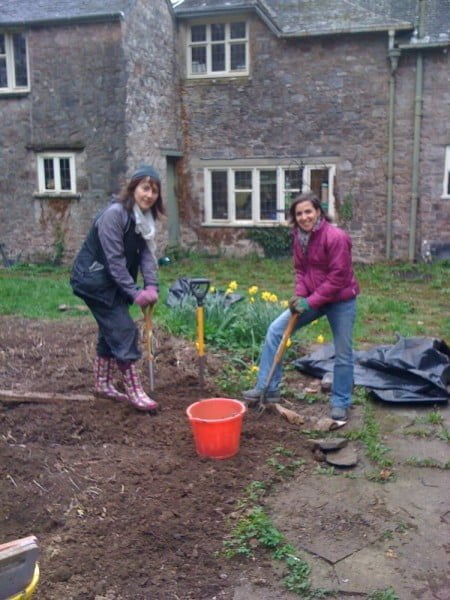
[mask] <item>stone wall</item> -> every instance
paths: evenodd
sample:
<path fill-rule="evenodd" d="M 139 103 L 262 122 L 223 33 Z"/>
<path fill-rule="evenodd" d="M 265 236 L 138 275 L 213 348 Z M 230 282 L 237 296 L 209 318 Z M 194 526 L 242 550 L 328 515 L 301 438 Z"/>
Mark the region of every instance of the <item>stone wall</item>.
<path fill-rule="evenodd" d="M 0 239 L 13 255 L 22 252 L 22 259 L 42 260 L 53 257 L 58 248 L 64 250 L 64 258 L 70 258 L 78 248 L 94 214 L 107 203 L 111 193 L 117 185 L 117 173 L 124 172 L 124 80 L 120 23 L 39 28 L 30 30 L 28 38 L 31 90 L 28 95 L 18 98 L 0 99 L 0 124 L 2 142 L 1 162 L 9 176 L 0 178 L 1 210 Z M 60 151 L 76 151 L 77 192 L 81 193 L 79 199 L 37 198 L 37 151 Z"/>
<path fill-rule="evenodd" d="M 345 200 L 352 204 L 353 218 L 346 226 L 353 237 L 355 260 L 370 262 L 385 259 L 386 252 L 387 154 L 388 150 L 389 64 L 387 57 L 388 33 L 295 39 L 278 39 L 254 16 L 250 22 L 251 56 L 250 77 L 196 81 L 183 80 L 183 121 L 185 157 L 185 171 L 182 203 L 184 207 L 184 239 L 212 248 L 233 246 L 241 252 L 246 231 L 238 228 L 213 228 L 201 226 L 204 196 L 201 159 L 235 159 L 280 157 L 336 157 L 336 199 L 338 204 Z M 409 229 L 408 208 L 410 203 L 414 89 L 414 60 L 406 55 L 399 70 L 396 133 L 399 139 L 396 144 L 395 168 L 394 249 L 396 258 L 407 258 Z M 448 135 L 448 117 L 437 142 L 435 136 L 448 110 L 448 56 L 441 53 L 427 69 L 425 86 L 428 90 L 425 104 L 430 107 L 424 120 L 423 162 L 430 174 L 421 180 L 424 199 L 438 183 L 442 187 L 443 157 L 431 168 L 430 163 Z M 435 217 L 428 216 L 425 228 L 429 230 Z M 437 78 L 441 94 L 435 94 Z M 423 209 L 420 218 L 426 219 Z"/>
<path fill-rule="evenodd" d="M 166 151 L 179 149 L 181 145 L 181 134 L 179 124 L 180 103 L 179 98 L 179 81 L 178 68 L 175 53 L 175 24 L 165 0 L 149 1 L 141 0 L 128 17 L 124 27 L 124 48 L 127 78 L 126 119 L 126 146 L 128 171 L 132 172 L 137 165 L 143 162 L 153 164 L 162 176 L 162 194 L 166 198 Z M 157 244 L 161 255 L 167 243 L 167 223 L 164 219 L 158 228 Z"/>
<path fill-rule="evenodd" d="M 31 88 L 30 93 L 22 96 L 0 97 L 0 162 L 2 169 L 0 180 L 0 240 L 13 258 L 21 254 L 22 260 L 50 260 L 63 249 L 63 262 L 70 263 L 82 242 L 94 216 L 109 203 L 111 194 L 119 189 L 126 176 L 141 162 L 152 162 L 165 180 L 165 159 L 162 148 L 179 148 L 177 119 L 179 106 L 174 48 L 174 23 L 166 0 L 140 0 L 122 22 L 44 27 L 30 30 L 28 36 Z M 77 190 L 80 198 L 37 197 L 37 151 L 75 151 Z M 161 244 L 164 248 L 165 231 L 161 231 Z"/>

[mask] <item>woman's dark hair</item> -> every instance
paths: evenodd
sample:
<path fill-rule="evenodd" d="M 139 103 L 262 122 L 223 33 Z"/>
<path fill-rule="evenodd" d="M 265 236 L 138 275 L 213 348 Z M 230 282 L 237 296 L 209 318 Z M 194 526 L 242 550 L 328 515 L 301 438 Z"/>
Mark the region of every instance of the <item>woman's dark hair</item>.
<path fill-rule="evenodd" d="M 126 183 L 123 188 L 118 197 L 118 201 L 122 203 L 126 210 L 130 213 L 133 208 L 135 202 L 134 197 L 135 188 L 140 184 L 143 179 L 148 179 L 151 184 L 156 186 L 158 190 L 158 197 L 155 203 L 151 208 L 152 215 L 155 220 L 161 215 L 165 214 L 161 192 L 161 184 L 159 180 L 146 176 L 138 178 L 133 178 Z"/>
<path fill-rule="evenodd" d="M 303 193 L 296 197 L 293 201 L 290 207 L 289 212 L 289 217 L 290 224 L 296 226 L 297 222 L 295 216 L 296 210 L 296 206 L 301 203 L 307 201 L 311 202 L 311 203 L 315 209 L 320 211 L 320 217 L 329 222 L 332 220 L 324 210 L 318 197 L 314 192 L 310 191 L 310 192 Z"/>

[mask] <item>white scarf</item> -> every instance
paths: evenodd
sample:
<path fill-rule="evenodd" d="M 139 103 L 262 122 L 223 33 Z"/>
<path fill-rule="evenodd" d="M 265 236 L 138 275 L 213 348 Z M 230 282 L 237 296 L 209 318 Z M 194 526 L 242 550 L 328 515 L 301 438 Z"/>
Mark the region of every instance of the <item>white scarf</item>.
<path fill-rule="evenodd" d="M 156 261 L 156 243 L 155 239 L 156 229 L 155 222 L 151 210 L 149 210 L 145 213 L 142 212 L 139 206 L 135 202 L 133 209 L 135 220 L 135 231 L 143 236 L 146 242 L 148 248 Z"/>

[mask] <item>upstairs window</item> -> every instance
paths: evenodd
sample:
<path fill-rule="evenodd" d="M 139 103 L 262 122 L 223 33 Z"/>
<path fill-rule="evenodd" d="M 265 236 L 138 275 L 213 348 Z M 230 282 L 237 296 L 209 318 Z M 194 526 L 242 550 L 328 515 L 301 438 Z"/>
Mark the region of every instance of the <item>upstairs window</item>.
<path fill-rule="evenodd" d="M 25 34 L 21 33 L 8 33 L 0 32 L 0 93 L 22 91 L 26 91 L 29 89 L 28 66 L 27 46 Z"/>
<path fill-rule="evenodd" d="M 67 153 L 57 155 L 46 153 L 38 155 L 38 171 L 39 193 L 76 193 L 75 172 L 75 160 L 73 154 Z"/>
<path fill-rule="evenodd" d="M 236 226 L 263 225 L 286 223 L 289 217 L 289 209 L 294 198 L 300 193 L 312 190 L 320 197 L 323 209 L 333 217 L 334 211 L 334 197 L 333 193 L 335 169 L 335 165 L 311 165 L 292 168 L 281 166 L 247 167 L 218 167 L 205 169 L 205 224 L 215 224 Z"/>
<path fill-rule="evenodd" d="M 218 77 L 242 75 L 248 75 L 248 44 L 247 23 L 243 20 L 238 22 L 224 23 L 192 24 L 188 30 L 188 76 L 192 78 L 205 77 Z"/>

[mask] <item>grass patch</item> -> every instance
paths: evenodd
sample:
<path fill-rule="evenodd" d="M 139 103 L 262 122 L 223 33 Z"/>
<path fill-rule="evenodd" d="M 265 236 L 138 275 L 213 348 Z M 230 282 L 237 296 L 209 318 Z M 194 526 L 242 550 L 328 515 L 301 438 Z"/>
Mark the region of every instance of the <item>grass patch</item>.
<path fill-rule="evenodd" d="M 274 468 L 274 474 L 268 483 L 257 481 L 252 482 L 246 489 L 246 494 L 237 504 L 237 508 L 241 511 L 242 515 L 223 544 L 223 554 L 229 558 L 255 558 L 258 552 L 271 552 L 271 559 L 282 562 L 286 574 L 283 579 L 283 584 L 286 589 L 307 600 L 311 600 L 333 595 L 332 591 L 312 588 L 310 578 L 311 568 L 292 545 L 287 542 L 284 536 L 274 525 L 270 517 L 261 504 L 264 497 L 271 489 L 280 476 L 289 477 L 303 464 L 303 460 L 296 459 L 294 453 L 279 445 L 273 451 L 273 455 L 268 459 L 267 463 Z"/>

